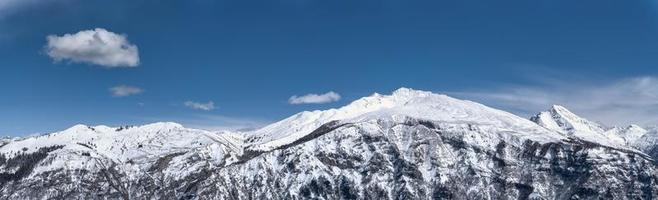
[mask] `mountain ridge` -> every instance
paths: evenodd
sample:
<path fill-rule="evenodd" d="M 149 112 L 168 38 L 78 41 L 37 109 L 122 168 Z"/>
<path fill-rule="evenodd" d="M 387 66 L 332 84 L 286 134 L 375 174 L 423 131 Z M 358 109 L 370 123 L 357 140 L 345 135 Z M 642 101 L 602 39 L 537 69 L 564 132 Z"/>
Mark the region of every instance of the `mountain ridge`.
<path fill-rule="evenodd" d="M 389 95 L 373 94 L 336 109 L 300 113 L 253 132 L 217 132 L 186 128 L 177 123 L 156 123 L 139 126 L 114 127 L 77 125 L 56 133 L 12 141 L 0 147 L 0 199 L 84 198 L 89 199 L 107 198 L 114 199 L 152 198 L 169 199 L 563 199 L 575 198 L 648 199 L 658 197 L 658 176 L 652 156 L 658 155 L 655 143 L 644 144 L 640 151 L 613 146 L 564 131 L 556 131 L 515 115 L 479 104 L 429 92 L 402 88 Z M 561 117 L 571 117 L 561 122 L 588 122 L 574 114 L 557 108 Z M 643 134 L 640 138 L 653 137 L 658 143 L 658 134 Z M 557 120 L 549 115 L 546 120 Z"/>
<path fill-rule="evenodd" d="M 322 111 L 302 112 L 248 134 L 253 135 L 262 135 L 269 142 L 274 142 L 278 139 L 299 138 L 328 122 L 337 120 L 352 121 L 361 121 L 369 118 L 406 116 L 425 120 L 480 123 L 487 124 L 495 124 L 499 126 L 520 126 L 518 128 L 538 129 L 535 125 L 527 120 L 506 112 L 490 108 L 476 102 L 455 99 L 447 96 L 424 91 L 418 91 L 406 88 L 401 88 L 388 95 L 375 94 L 357 100 L 341 108 Z M 256 147 L 266 151 L 274 148 L 277 144 L 269 146 L 266 142 L 263 146 Z M 546 131 L 543 136 L 560 138 Z M 287 135 L 279 135 L 284 132 Z M 290 141 L 282 141 L 289 143 Z"/>

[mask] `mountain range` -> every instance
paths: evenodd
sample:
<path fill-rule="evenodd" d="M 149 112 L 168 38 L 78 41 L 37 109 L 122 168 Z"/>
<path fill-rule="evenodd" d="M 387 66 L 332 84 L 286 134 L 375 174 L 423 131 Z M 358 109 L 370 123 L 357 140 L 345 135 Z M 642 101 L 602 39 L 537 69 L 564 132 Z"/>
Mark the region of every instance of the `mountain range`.
<path fill-rule="evenodd" d="M 0 199 L 7 199 L 651 199 L 658 198 L 658 173 L 655 162 L 658 158 L 658 129 L 632 125 L 621 127 L 608 127 L 581 117 L 558 104 L 528 119 L 474 102 L 424 91 L 402 88 L 389 95 L 373 94 L 336 109 L 302 112 L 259 129 L 247 132 L 211 131 L 187 128 L 172 122 L 162 122 L 139 126 L 116 127 L 77 125 L 65 130 L 45 135 L 0 141 Z"/>

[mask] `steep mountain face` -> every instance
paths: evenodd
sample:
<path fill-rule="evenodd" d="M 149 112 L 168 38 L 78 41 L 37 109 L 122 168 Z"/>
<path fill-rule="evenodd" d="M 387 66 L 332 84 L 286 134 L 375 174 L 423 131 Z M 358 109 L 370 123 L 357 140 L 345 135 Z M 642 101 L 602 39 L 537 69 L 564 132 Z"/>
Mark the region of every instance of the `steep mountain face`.
<path fill-rule="evenodd" d="M 647 130 L 636 140 L 631 143 L 630 145 L 635 148 L 642 151 L 651 156 L 654 160 L 658 160 L 658 129 L 654 128 L 653 129 Z"/>
<path fill-rule="evenodd" d="M 561 133 L 568 137 L 573 137 L 610 146 L 625 146 L 626 144 L 625 140 L 617 134 L 606 134 L 606 130 L 599 124 L 580 117 L 562 106 L 555 105 L 547 111 L 542 112 L 534 116 L 530 120 L 545 128 Z"/>
<path fill-rule="evenodd" d="M 556 131 L 567 137 L 576 138 L 590 142 L 633 151 L 634 150 L 640 151 L 646 153 L 654 160 L 658 160 L 658 129 L 654 129 L 647 130 L 637 125 L 631 125 L 624 127 L 615 127 L 607 129 L 597 123 L 592 122 L 573 113 L 562 106 L 554 105 L 551 109 L 533 116 L 530 120 L 547 129 Z"/>
<path fill-rule="evenodd" d="M 458 100 L 447 96 L 403 88 L 390 95 L 375 95 L 358 100 L 342 108 L 301 113 L 253 132 L 241 133 L 223 132 L 219 133 L 185 128 L 174 123 L 159 123 L 136 127 L 120 128 L 77 126 L 59 133 L 9 142 L 0 148 L 0 196 L 5 199 L 73 199 L 297 199 L 650 199 L 658 197 L 658 178 L 652 158 L 638 151 L 572 136 L 568 129 L 545 128 L 525 119 L 469 101 Z M 551 119 L 560 127 L 581 127 L 573 121 Z"/>

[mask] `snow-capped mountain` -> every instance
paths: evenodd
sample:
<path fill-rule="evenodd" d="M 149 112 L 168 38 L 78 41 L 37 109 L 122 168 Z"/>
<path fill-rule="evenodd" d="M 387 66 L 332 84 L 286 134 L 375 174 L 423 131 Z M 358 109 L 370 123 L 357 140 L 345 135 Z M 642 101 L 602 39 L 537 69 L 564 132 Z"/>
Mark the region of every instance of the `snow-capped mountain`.
<path fill-rule="evenodd" d="M 556 140 L 563 139 L 560 135 L 541 129 L 531 122 L 509 113 L 487 107 L 478 103 L 456 99 L 443 95 L 439 95 L 428 92 L 412 90 L 407 88 L 402 88 L 395 91 L 390 95 L 383 95 L 377 94 L 357 100 L 342 108 L 323 111 L 303 112 L 258 130 L 250 134 L 256 141 L 250 145 L 250 149 L 267 151 L 295 141 L 307 135 L 324 124 L 334 121 L 339 121 L 343 123 L 354 123 L 380 119 L 395 120 L 410 118 L 421 120 L 436 121 L 447 123 L 476 124 L 499 129 L 520 130 L 526 130 L 515 132 L 510 130 L 510 134 L 516 134 L 539 140 L 551 139 Z"/>
<path fill-rule="evenodd" d="M 654 128 L 650 128 L 649 130 L 639 129 L 641 130 L 635 130 L 641 133 L 642 133 L 640 137 L 630 143 L 630 146 L 642 151 L 651 156 L 654 160 L 658 160 L 658 129 Z M 639 131 L 644 130 L 644 133 Z"/>
<path fill-rule="evenodd" d="M 619 133 L 624 132 L 624 130 L 614 133 L 606 133 L 606 129 L 601 125 L 583 118 L 573 113 L 563 106 L 554 105 L 547 111 L 541 112 L 530 119 L 532 121 L 545 128 L 561 133 L 566 136 L 569 136 L 610 146 L 625 146 L 626 142 L 623 137 L 620 137 Z"/>
<path fill-rule="evenodd" d="M 618 148 L 625 148 L 631 150 L 638 150 L 643 152 L 658 160 L 658 132 L 655 128 L 647 130 L 637 125 L 632 124 L 625 127 L 614 127 L 607 129 L 604 126 L 581 117 L 573 113 L 563 106 L 555 105 L 550 109 L 540 113 L 530 118 L 530 120 L 547 129 L 558 132 L 568 137 L 574 137 L 586 141 L 605 145 Z"/>
<path fill-rule="evenodd" d="M 0 196 L 5 199 L 268 199 L 650 199 L 658 197 L 658 175 L 652 158 L 628 145 L 626 141 L 641 141 L 648 133 L 637 138 L 636 132 L 619 129 L 615 134 L 558 106 L 529 120 L 476 103 L 433 93 L 402 88 L 389 95 L 376 94 L 362 98 L 340 108 L 321 111 L 303 112 L 255 131 L 247 132 L 214 132 L 186 128 L 174 123 L 158 123 L 135 127 L 77 126 L 52 134 L 9 141 L 0 147 Z M 611 134 L 619 137 L 617 142 Z"/>
<path fill-rule="evenodd" d="M 612 138 L 616 137 L 618 138 L 622 138 L 624 143 L 628 146 L 635 146 L 636 143 L 641 141 L 639 139 L 643 136 L 648 132 L 647 130 L 637 125 L 632 125 L 631 125 L 624 127 L 615 127 L 606 131 L 605 134 Z"/>

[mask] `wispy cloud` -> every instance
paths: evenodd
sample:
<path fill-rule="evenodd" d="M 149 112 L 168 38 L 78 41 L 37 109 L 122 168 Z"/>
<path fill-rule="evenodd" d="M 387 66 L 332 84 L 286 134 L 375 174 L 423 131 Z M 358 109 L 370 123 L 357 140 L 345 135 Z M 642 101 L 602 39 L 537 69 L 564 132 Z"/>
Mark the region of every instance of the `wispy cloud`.
<path fill-rule="evenodd" d="M 13 9 L 19 8 L 20 7 L 26 5 L 32 4 L 38 2 L 37 0 L 0 0 L 0 17 L 1 17 L 7 13 L 8 13 Z"/>
<path fill-rule="evenodd" d="M 125 35 L 114 33 L 101 28 L 97 28 L 93 30 L 86 30 L 71 34 L 66 34 L 61 36 L 53 35 L 47 36 L 47 44 L 45 48 L 47 55 L 57 62 L 67 60 L 77 63 L 86 63 L 104 66 L 108 68 L 127 67 L 136 67 L 139 63 L 139 55 L 137 46 L 130 43 Z"/>
<path fill-rule="evenodd" d="M 452 95 L 476 101 L 516 113 L 520 115 L 529 116 L 540 111 L 548 109 L 549 105 L 556 104 L 563 105 L 581 116 L 610 125 L 624 125 L 633 123 L 643 125 L 658 125 L 658 77 L 634 77 L 603 83 L 577 83 L 567 80 L 555 81 L 539 86 L 509 86 L 487 91 L 457 92 L 449 93 Z"/>
<path fill-rule="evenodd" d="M 160 117 L 152 118 L 147 118 L 146 121 L 173 121 L 181 124 L 188 128 L 192 128 L 215 131 L 248 131 L 257 129 L 262 127 L 270 123 L 270 121 L 261 119 L 245 117 L 239 117 L 220 115 L 200 114 L 202 115 L 192 115 L 178 116 L 175 118 Z"/>
<path fill-rule="evenodd" d="M 341 99 L 341 96 L 337 93 L 331 91 L 324 94 L 309 94 L 301 96 L 296 96 L 296 95 L 289 98 L 289 103 L 292 104 L 317 104 L 328 103 L 337 101 Z"/>
<path fill-rule="evenodd" d="M 204 103 L 191 101 L 187 101 L 183 104 L 187 107 L 198 110 L 202 110 L 209 111 L 215 109 L 215 106 L 213 101 L 208 101 L 210 102 Z"/>
<path fill-rule="evenodd" d="M 110 93 L 115 97 L 122 97 L 134 95 L 139 94 L 144 92 L 144 90 L 138 87 L 125 85 L 118 85 L 120 86 L 116 86 L 109 89 Z"/>
<path fill-rule="evenodd" d="M 197 128 L 206 130 L 221 131 L 219 130 L 242 131 L 248 131 L 257 129 L 269 124 L 269 121 L 258 119 L 250 118 L 232 117 L 220 115 L 198 115 L 189 119 L 185 119 L 181 122 L 186 126 L 193 128 Z"/>

